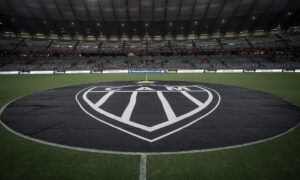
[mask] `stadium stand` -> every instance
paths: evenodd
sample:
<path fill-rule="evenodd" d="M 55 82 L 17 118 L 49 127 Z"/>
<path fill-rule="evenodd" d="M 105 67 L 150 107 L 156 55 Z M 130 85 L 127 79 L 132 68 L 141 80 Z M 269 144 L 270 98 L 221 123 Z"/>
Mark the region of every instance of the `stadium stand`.
<path fill-rule="evenodd" d="M 88 41 L 80 41 L 76 48 L 76 52 L 88 51 L 92 52 L 97 51 L 99 51 L 101 47 L 101 43 L 100 42 Z"/>
<path fill-rule="evenodd" d="M 21 39 L 17 39 L 11 38 L 13 39 L 7 38 L 1 38 L 0 41 L 0 51 L 11 51 L 18 47 L 23 40 Z"/>
<path fill-rule="evenodd" d="M 25 71 L 34 70 L 92 70 L 115 69 L 255 69 L 259 68 L 270 69 L 295 69 L 300 68 L 300 58 L 298 57 L 282 55 L 277 55 L 271 58 L 267 55 L 259 55 L 251 56 L 253 55 L 236 56 L 232 55 L 228 56 L 220 55 L 214 55 L 212 56 L 164 56 L 142 57 L 128 57 L 120 56 L 116 57 L 112 56 L 94 57 L 79 57 L 75 56 L 65 57 L 12 57 L 6 57 L 1 60 L 0 71 L 17 70 L 27 70 Z M 203 62 L 203 59 L 209 59 L 208 63 Z"/>
<path fill-rule="evenodd" d="M 50 46 L 48 50 L 48 51 L 52 52 L 50 51 L 59 52 L 66 52 L 73 51 L 76 46 L 76 41 L 66 41 L 58 40 L 54 40 Z"/>
<path fill-rule="evenodd" d="M 0 52 L 1 56 L 0 67 L 0 71 L 17 70 L 29 71 L 32 70 L 92 70 L 115 69 L 255 69 L 259 68 L 274 69 L 278 68 L 283 69 L 295 69 L 300 68 L 300 62 L 298 49 L 300 42 L 300 34 L 282 34 L 260 37 L 250 37 L 228 38 L 200 40 L 160 41 L 81 41 L 51 40 L 4 38 L 0 38 Z"/>
<path fill-rule="evenodd" d="M 178 51 L 195 50 L 231 50 L 240 49 L 263 48 L 275 48 L 298 47 L 300 46 L 300 34 L 294 34 L 290 35 L 286 34 L 276 36 L 274 35 L 262 37 L 254 37 L 232 38 L 211 39 L 203 40 L 192 40 L 170 41 L 100 41 L 78 41 L 52 40 L 23 39 L 7 38 L 0 38 L 0 51 L 30 51 L 34 52 L 49 51 L 62 52 L 64 51 L 69 52 L 74 50 L 78 52 L 90 51 L 95 52 L 100 51 L 105 52 L 128 51 L 170 51 L 174 50 Z"/>
<path fill-rule="evenodd" d="M 221 42 L 224 49 L 244 49 L 251 48 L 251 46 L 248 41 L 244 38 L 229 38 L 231 39 L 227 38 L 228 39 L 223 38 L 222 40 L 221 38 Z"/>
<path fill-rule="evenodd" d="M 36 52 L 42 52 L 46 51 L 51 41 L 52 40 L 45 40 L 29 39 L 25 39 L 22 44 L 19 45 L 16 49 L 16 51 L 27 52 L 27 51 Z"/>

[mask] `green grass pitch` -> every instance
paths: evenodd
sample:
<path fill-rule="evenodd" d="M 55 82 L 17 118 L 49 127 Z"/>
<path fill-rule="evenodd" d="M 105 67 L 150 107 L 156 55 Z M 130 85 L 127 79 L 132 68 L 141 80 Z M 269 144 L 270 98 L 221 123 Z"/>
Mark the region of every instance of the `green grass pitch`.
<path fill-rule="evenodd" d="M 245 147 L 225 150 L 187 154 L 171 155 L 155 155 L 147 156 L 147 179 L 157 179 L 161 180 L 174 179 L 284 179 L 300 179 L 300 127 L 281 137 L 262 143 Z M 4 127 L 0 126 L 0 179 L 98 179 L 119 179 L 133 180 L 139 178 L 139 170 L 140 156 L 136 155 L 123 155 L 83 152 L 59 148 L 33 142 L 17 136 L 7 131 Z M 281 97 L 300 107 L 300 74 L 292 73 L 278 73 L 256 74 L 249 74 L 151 74 L 147 77 L 151 80 L 171 80 L 213 83 L 230 85 L 248 88 L 262 91 L 276 95 Z M 105 81 L 122 81 L 145 80 L 145 74 L 91 74 L 87 75 L 0 75 L 0 104 L 1 106 L 14 99 L 21 96 L 46 89 L 77 84 Z"/>

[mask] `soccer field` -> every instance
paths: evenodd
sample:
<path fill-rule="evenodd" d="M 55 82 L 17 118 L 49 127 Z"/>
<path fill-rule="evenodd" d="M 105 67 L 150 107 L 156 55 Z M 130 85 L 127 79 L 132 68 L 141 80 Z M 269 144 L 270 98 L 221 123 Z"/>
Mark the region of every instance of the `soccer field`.
<path fill-rule="evenodd" d="M 239 148 L 198 153 L 166 155 L 147 155 L 147 179 L 262 179 L 300 179 L 300 131 L 299 127 L 287 134 L 266 142 Z M 27 140 L 13 134 L 1 126 L 0 131 L 0 179 L 139 179 L 140 169 L 140 155 L 124 155 L 84 152 L 54 147 Z M 265 92 L 278 96 L 300 107 L 300 74 L 294 73 L 277 73 L 247 74 L 149 74 L 147 79 L 154 80 L 183 81 L 214 83 L 242 87 Z M 39 91 L 59 87 L 87 83 L 117 81 L 136 81 L 145 79 L 145 74 L 90 74 L 86 75 L 0 75 L 0 102 L 1 106 L 19 97 Z"/>

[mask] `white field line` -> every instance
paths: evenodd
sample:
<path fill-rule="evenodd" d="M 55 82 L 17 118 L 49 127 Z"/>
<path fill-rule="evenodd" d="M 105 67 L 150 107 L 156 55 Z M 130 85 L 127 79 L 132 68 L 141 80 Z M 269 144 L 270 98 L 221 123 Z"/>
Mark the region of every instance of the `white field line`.
<path fill-rule="evenodd" d="M 141 154 L 140 167 L 140 169 L 139 180 L 146 180 L 146 176 L 147 168 L 146 170 L 147 159 L 147 155 L 145 154 Z"/>

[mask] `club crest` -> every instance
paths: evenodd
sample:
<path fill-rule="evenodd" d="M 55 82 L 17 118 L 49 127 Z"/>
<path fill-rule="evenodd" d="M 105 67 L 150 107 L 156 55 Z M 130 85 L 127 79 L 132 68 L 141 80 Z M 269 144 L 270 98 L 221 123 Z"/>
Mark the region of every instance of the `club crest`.
<path fill-rule="evenodd" d="M 103 123 L 140 139 L 150 142 L 156 141 L 171 135 L 187 127 L 204 118 L 214 111 L 220 103 L 221 97 L 215 90 L 199 85 L 179 86 L 147 84 L 141 84 L 139 85 L 117 86 L 99 86 L 89 87 L 82 90 L 76 95 L 76 100 L 83 111 L 93 118 Z"/>

